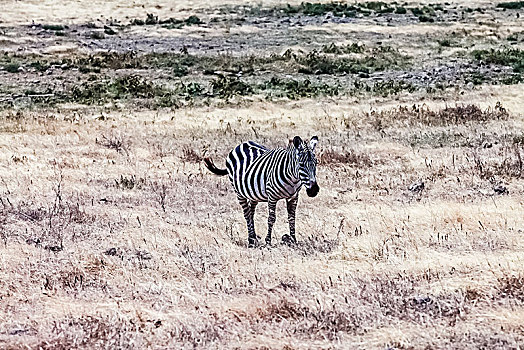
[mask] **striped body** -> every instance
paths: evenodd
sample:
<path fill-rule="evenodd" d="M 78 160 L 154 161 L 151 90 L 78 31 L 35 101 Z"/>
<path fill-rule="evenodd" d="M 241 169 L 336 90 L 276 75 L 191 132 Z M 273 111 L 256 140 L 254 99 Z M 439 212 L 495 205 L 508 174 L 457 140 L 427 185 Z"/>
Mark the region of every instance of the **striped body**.
<path fill-rule="evenodd" d="M 298 174 L 295 156 L 294 152 L 283 149 L 268 150 L 268 149 L 251 141 L 238 145 L 229 155 L 226 166 L 230 180 L 238 197 L 243 197 L 250 201 L 259 202 L 267 202 L 271 196 L 272 199 L 283 199 L 293 197 L 300 189 L 302 185 Z"/>
<path fill-rule="evenodd" d="M 255 234 L 254 215 L 256 207 L 259 202 L 268 202 L 268 233 L 265 240 L 267 244 L 271 244 L 271 235 L 273 226 L 276 219 L 275 211 L 277 202 L 282 199 L 286 199 L 290 232 L 290 242 L 295 242 L 295 214 L 300 189 L 304 185 L 309 196 L 314 198 L 320 189 L 316 182 L 316 161 L 313 151 L 319 138 L 313 137 L 309 144 L 304 143 L 297 135 L 287 149 L 277 149 L 271 150 L 254 142 L 250 141 L 240 144 L 230 152 L 226 161 L 226 169 L 218 169 L 209 158 L 204 159 L 207 169 L 218 175 L 228 175 L 242 207 L 248 230 L 248 244 L 251 248 L 256 245 L 258 240 Z"/>

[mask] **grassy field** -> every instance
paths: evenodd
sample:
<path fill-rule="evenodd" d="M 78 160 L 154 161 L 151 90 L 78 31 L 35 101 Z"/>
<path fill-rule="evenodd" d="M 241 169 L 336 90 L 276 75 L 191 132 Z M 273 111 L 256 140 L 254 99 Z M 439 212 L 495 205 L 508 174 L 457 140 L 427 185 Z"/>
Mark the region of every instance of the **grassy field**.
<path fill-rule="evenodd" d="M 524 347 L 524 73 L 524 3 L 479 1 L 416 3 L 392 2 L 329 3 L 212 1 L 146 2 L 8 1 L 0 20 L 0 348 L 69 349 L 73 348 L 392 349 L 519 349 Z M 287 246 L 279 240 L 288 230 L 284 204 L 279 203 L 272 247 L 247 249 L 247 228 L 228 179 L 215 177 L 204 168 L 202 158 L 210 155 L 220 167 L 227 153 L 241 141 L 253 140 L 270 147 L 284 147 L 294 135 L 320 137 L 317 149 L 319 195 L 312 199 L 301 193 L 297 214 L 297 245 Z M 257 233 L 266 236 L 267 205 L 258 206 L 256 218 Z"/>

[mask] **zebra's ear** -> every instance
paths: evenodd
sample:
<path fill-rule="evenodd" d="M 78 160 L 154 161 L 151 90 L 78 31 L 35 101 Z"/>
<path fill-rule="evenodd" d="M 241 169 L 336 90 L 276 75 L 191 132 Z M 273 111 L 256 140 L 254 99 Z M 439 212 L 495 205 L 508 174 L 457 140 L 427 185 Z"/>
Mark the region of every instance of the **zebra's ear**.
<path fill-rule="evenodd" d="M 293 144 L 296 149 L 298 149 L 302 148 L 302 144 L 303 142 L 302 140 L 299 136 L 295 136 L 293 140 Z"/>
<path fill-rule="evenodd" d="M 318 142 L 318 138 L 317 136 L 313 136 L 310 141 L 309 146 L 312 151 L 314 151 L 316 146 Z"/>

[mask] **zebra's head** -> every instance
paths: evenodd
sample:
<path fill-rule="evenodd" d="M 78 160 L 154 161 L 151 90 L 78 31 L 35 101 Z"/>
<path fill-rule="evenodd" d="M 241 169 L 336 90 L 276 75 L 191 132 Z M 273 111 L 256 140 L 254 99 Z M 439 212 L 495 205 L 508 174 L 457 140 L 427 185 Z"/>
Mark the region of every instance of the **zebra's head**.
<path fill-rule="evenodd" d="M 295 136 L 293 140 L 293 145 L 295 149 L 298 168 L 299 177 L 302 183 L 306 188 L 307 196 L 314 197 L 319 193 L 319 187 L 316 180 L 316 171 L 317 161 L 314 152 L 318 140 L 318 136 L 313 136 L 310 141 L 309 144 L 304 142 L 299 136 Z"/>

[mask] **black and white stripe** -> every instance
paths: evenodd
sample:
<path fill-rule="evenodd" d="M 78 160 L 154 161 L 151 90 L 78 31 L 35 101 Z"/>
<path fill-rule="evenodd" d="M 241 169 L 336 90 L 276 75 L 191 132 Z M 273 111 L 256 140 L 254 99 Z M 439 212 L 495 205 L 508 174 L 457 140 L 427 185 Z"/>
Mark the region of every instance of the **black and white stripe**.
<path fill-rule="evenodd" d="M 298 194 L 303 184 L 306 188 L 307 194 L 311 197 L 315 197 L 320 189 L 316 181 L 316 161 L 314 150 L 318 140 L 317 136 L 312 137 L 309 143 L 304 143 L 300 137 L 296 136 L 287 149 L 276 149 L 272 150 L 251 141 L 240 144 L 230 152 L 226 161 L 226 169 L 217 169 L 209 158 L 204 159 L 209 170 L 218 175 L 228 175 L 237 195 L 239 202 L 242 207 L 248 228 L 248 243 L 250 247 L 255 246 L 257 242 L 254 225 L 254 215 L 256 206 L 260 202 L 268 202 L 269 213 L 268 220 L 268 233 L 265 240 L 267 244 L 271 244 L 271 235 L 273 226 L 276 219 L 275 211 L 277 202 L 286 198 L 291 241 L 295 242 L 295 218 Z"/>

